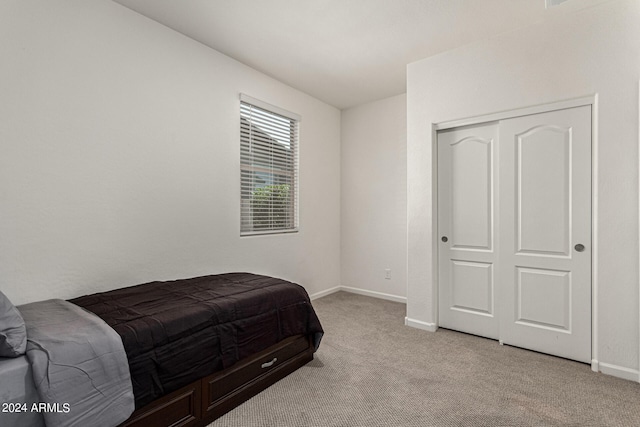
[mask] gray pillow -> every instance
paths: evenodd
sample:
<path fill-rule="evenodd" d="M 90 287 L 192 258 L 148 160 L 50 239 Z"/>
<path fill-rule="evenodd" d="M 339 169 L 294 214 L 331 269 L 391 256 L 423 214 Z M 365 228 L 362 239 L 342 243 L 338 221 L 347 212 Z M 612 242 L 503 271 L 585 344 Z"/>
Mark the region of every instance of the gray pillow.
<path fill-rule="evenodd" d="M 0 291 L 0 356 L 5 357 L 16 357 L 24 354 L 26 347 L 26 327 L 23 318 L 18 310 L 4 294 Z"/>

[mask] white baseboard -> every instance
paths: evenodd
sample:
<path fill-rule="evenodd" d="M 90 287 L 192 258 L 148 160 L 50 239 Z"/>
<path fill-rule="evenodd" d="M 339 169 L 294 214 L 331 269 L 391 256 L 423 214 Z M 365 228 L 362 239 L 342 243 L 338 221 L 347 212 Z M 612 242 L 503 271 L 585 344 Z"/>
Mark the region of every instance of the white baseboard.
<path fill-rule="evenodd" d="M 406 297 L 404 297 L 373 291 L 357 288 L 344 286 L 340 286 L 340 290 L 352 293 L 381 299 L 388 300 L 396 302 L 405 303 L 407 302 Z"/>
<path fill-rule="evenodd" d="M 337 286 L 332 288 L 322 291 L 310 295 L 310 299 L 313 300 L 341 291 L 382 299 L 406 304 L 406 297 L 399 296 L 373 291 L 358 288 L 343 286 Z"/>
<path fill-rule="evenodd" d="M 640 382 L 640 371 L 611 364 L 601 362 L 597 362 L 598 364 L 599 370 L 601 373 L 629 380 L 636 382 Z"/>
<path fill-rule="evenodd" d="M 337 286 L 332 288 L 322 291 L 310 295 L 310 300 L 314 300 L 323 297 L 337 292 L 341 290 L 341 286 Z"/>
<path fill-rule="evenodd" d="M 435 332 L 437 329 L 437 325 L 434 323 L 430 323 L 414 319 L 411 319 L 407 317 L 405 317 L 405 325 L 419 329 L 425 330 L 431 332 Z"/>

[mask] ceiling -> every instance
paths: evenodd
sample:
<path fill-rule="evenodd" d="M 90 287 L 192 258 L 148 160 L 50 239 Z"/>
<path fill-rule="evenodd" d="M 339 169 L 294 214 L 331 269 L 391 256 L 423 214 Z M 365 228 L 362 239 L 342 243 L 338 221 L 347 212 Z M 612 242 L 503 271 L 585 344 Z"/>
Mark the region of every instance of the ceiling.
<path fill-rule="evenodd" d="M 308 94 L 341 109 L 406 92 L 406 64 L 479 40 L 527 26 L 560 14 L 570 13 L 612 0 L 571 0 L 545 10 L 545 0 L 113 0 L 131 9 Z"/>

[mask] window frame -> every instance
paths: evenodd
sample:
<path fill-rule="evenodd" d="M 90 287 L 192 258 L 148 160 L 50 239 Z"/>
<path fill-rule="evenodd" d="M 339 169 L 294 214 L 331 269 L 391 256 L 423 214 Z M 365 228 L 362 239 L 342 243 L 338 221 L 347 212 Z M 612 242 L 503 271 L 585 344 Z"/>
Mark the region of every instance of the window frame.
<path fill-rule="evenodd" d="M 241 93 L 239 110 L 240 150 L 240 237 L 248 236 L 297 233 L 299 229 L 299 135 L 301 116 L 260 100 Z M 256 202 L 256 190 L 265 188 L 266 198 L 269 210 L 261 216 L 254 211 L 253 203 Z M 273 204 L 275 197 L 281 197 L 280 191 L 287 191 L 287 201 L 279 206 Z M 256 178 L 260 179 L 259 173 L 271 184 L 257 186 L 255 182 Z M 269 224 L 256 225 L 257 221 L 267 221 Z M 285 222 L 284 226 L 278 225 L 281 220 Z M 254 137 L 254 132 L 259 135 Z M 248 191 L 251 195 L 247 196 Z"/>

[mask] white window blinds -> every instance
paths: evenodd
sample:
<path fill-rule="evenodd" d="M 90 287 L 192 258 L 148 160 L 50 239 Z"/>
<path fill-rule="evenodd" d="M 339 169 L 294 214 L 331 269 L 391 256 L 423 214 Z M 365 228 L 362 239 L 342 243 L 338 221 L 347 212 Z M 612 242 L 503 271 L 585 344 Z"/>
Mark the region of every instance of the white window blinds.
<path fill-rule="evenodd" d="M 298 155 L 298 124 L 301 117 L 241 94 L 240 128 L 241 144 L 241 235 L 289 232 L 297 231 Z"/>

